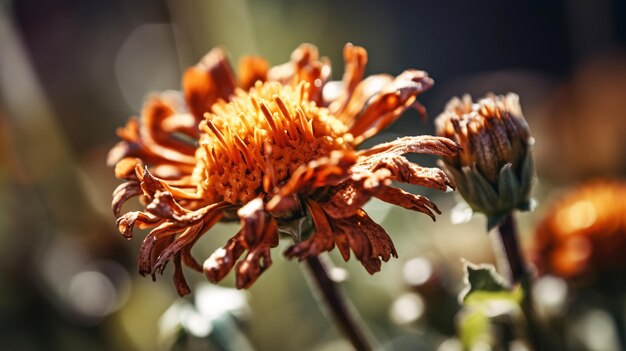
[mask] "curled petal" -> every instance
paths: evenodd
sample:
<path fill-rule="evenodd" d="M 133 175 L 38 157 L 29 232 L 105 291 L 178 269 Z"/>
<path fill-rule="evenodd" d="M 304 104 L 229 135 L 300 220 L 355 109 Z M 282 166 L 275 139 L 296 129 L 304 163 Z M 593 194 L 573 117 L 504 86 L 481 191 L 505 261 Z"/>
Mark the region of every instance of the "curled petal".
<path fill-rule="evenodd" d="M 157 191 L 152 202 L 146 206 L 146 211 L 158 217 L 164 218 L 173 219 L 174 215 L 182 216 L 188 212 L 187 210 L 183 208 L 176 202 L 171 193 L 164 191 Z"/>
<path fill-rule="evenodd" d="M 367 103 L 370 98 L 378 93 L 393 80 L 393 76 L 386 74 L 379 74 L 375 75 L 369 76 L 358 84 L 350 95 L 350 99 L 346 102 L 341 111 L 336 114 L 338 118 L 348 125 L 352 125 L 363 108 Z M 337 108 L 338 104 L 329 106 L 331 108 Z M 340 95 L 338 99 L 342 96 Z"/>
<path fill-rule="evenodd" d="M 268 215 L 264 210 L 264 204 L 262 198 L 256 198 L 245 205 L 238 210 L 237 213 L 242 223 L 242 231 L 243 237 L 248 247 L 252 247 L 261 239 L 265 228 Z"/>
<path fill-rule="evenodd" d="M 307 166 L 299 166 L 288 181 L 279 191 L 279 196 L 286 196 L 298 193 L 303 194 L 322 187 L 336 185 L 345 180 L 348 176 L 348 170 L 357 160 L 353 153 L 347 152 L 333 151 L 329 157 L 324 157 L 314 161 L 309 162 Z M 269 207 L 273 207 L 272 202 L 280 200 L 271 200 Z"/>
<path fill-rule="evenodd" d="M 383 201 L 415 211 L 424 213 L 431 217 L 434 222 L 436 219 L 433 211 L 441 215 L 441 213 L 437 206 L 427 198 L 425 196 L 412 194 L 398 188 L 392 187 L 383 187 L 377 191 L 374 196 Z"/>
<path fill-rule="evenodd" d="M 371 197 L 371 193 L 366 191 L 361 187 L 354 183 L 347 183 L 340 186 L 338 190 L 331 196 L 328 202 L 324 203 L 323 208 L 326 213 L 333 218 L 342 218 L 349 217 L 355 214 L 365 203 L 369 201 Z"/>
<path fill-rule="evenodd" d="M 114 166 L 121 160 L 132 155 L 143 158 L 142 156 L 147 156 L 145 150 L 142 149 L 139 133 L 139 122 L 137 118 L 133 117 L 128 120 L 125 126 L 117 129 L 116 133 L 123 141 L 118 142 L 109 152 L 107 158 L 107 166 Z"/>
<path fill-rule="evenodd" d="M 350 257 L 350 241 L 345 231 L 339 230 L 335 230 L 335 225 L 333 225 L 333 239 L 343 259 L 347 262 Z"/>
<path fill-rule="evenodd" d="M 257 56 L 245 56 L 240 59 L 238 67 L 238 84 L 240 88 L 247 91 L 259 80 L 266 81 L 269 68 L 269 66 L 266 60 Z"/>
<path fill-rule="evenodd" d="M 146 207 L 147 212 L 131 212 L 126 214 L 118 219 L 118 226 L 123 235 L 127 237 L 131 237 L 133 227 L 148 228 L 153 228 L 143 241 L 140 250 L 138 264 L 139 273 L 143 275 L 151 274 L 154 280 L 156 272 L 162 273 L 168 261 L 174 258 L 178 263 L 182 262 L 197 270 L 203 269 L 191 255 L 191 248 L 202 234 L 212 227 L 223 215 L 223 211 L 230 209 L 232 205 L 222 202 L 209 205 L 194 211 L 187 210 L 179 205 L 170 192 L 162 191 L 157 191 L 154 195 L 153 201 Z M 177 283 L 177 288 L 183 288 L 184 279 L 177 270 L 174 279 Z M 178 289 L 179 293 L 183 293 L 185 290 Z"/>
<path fill-rule="evenodd" d="M 206 213 L 200 222 L 189 226 L 185 230 L 180 236 L 175 239 L 173 243 L 168 246 L 158 257 L 152 268 L 153 275 L 156 271 L 162 272 L 165 267 L 165 265 L 173 256 L 181 251 L 184 247 L 191 246 L 197 241 L 198 237 L 209 229 L 222 218 L 223 215 L 221 210 L 213 210 Z"/>
<path fill-rule="evenodd" d="M 452 179 L 448 177 L 445 172 L 437 168 L 432 168 L 422 167 L 412 163 L 402 156 L 390 156 L 386 157 L 377 157 L 366 162 L 361 162 L 351 169 L 353 181 L 366 182 L 371 184 L 367 187 L 378 186 L 381 180 L 388 179 L 395 180 L 400 182 L 444 190 L 450 187 L 454 188 L 455 185 Z"/>
<path fill-rule="evenodd" d="M 201 264 L 193 257 L 191 253 L 191 249 L 200 236 L 197 236 L 194 240 L 193 242 L 188 245 L 183 247 L 180 252 L 183 263 L 188 267 L 198 272 L 203 272 L 203 268 Z"/>
<path fill-rule="evenodd" d="M 314 45 L 308 44 L 302 44 L 292 53 L 290 62 L 277 66 L 271 68 L 268 73 L 268 80 L 281 82 L 281 84 L 290 84 L 295 87 L 302 81 L 307 82 L 306 89 L 308 96 L 308 100 L 316 102 L 319 106 L 322 102 L 322 95 L 323 87 L 330 78 L 331 72 L 330 61 L 326 58 L 319 59 L 318 49 Z"/>
<path fill-rule="evenodd" d="M 150 232 L 143 240 L 139 253 L 138 266 L 138 270 L 141 275 L 144 276 L 148 274 L 153 274 L 153 268 L 157 258 L 153 255 L 153 251 L 157 244 L 162 243 L 165 241 L 169 243 L 165 248 L 159 247 L 161 253 L 172 243 L 175 235 L 185 230 L 185 229 L 171 222 L 164 222 Z"/>
<path fill-rule="evenodd" d="M 298 257 L 299 261 L 302 261 L 310 257 L 314 257 L 323 252 L 332 250 L 334 248 L 334 244 L 332 236 L 332 229 L 327 217 L 319 204 L 311 200 L 307 200 L 307 206 L 312 217 L 315 227 L 315 232 L 307 239 L 288 248 L 285 254 L 288 258 Z"/>
<path fill-rule="evenodd" d="M 200 121 L 204 113 L 211 111 L 211 106 L 219 99 L 228 100 L 235 90 L 235 80 L 225 51 L 220 48 L 215 48 L 205 55 L 197 65 L 187 69 L 184 74 L 182 82 L 185 99 L 194 116 Z"/>
<path fill-rule="evenodd" d="M 157 225 L 163 220 L 151 214 L 138 211 L 132 211 L 134 212 L 129 212 L 123 215 L 117 219 L 117 223 L 118 229 L 123 236 L 128 239 L 132 237 L 134 227 L 136 226 L 141 229 L 152 227 Z"/>
<path fill-rule="evenodd" d="M 456 187 L 453 181 L 441 169 L 422 167 L 410 162 L 402 155 L 408 153 L 426 153 L 438 155 L 447 154 L 456 154 L 459 148 L 455 143 L 446 138 L 432 137 L 405 137 L 392 142 L 378 145 L 370 149 L 359 152 L 358 163 L 351 168 L 352 180 L 357 181 L 364 179 L 368 179 L 372 186 L 378 184 L 382 177 L 386 176 L 390 179 L 402 182 L 444 190 L 448 187 Z M 380 173 L 383 169 L 386 172 Z"/>
<path fill-rule="evenodd" d="M 245 250 L 245 247 L 243 243 L 243 235 L 241 231 L 232 238 L 228 240 L 225 246 L 215 251 L 203 264 L 203 270 L 208 280 L 214 283 L 221 281 L 232 269 L 239 258 Z"/>
<path fill-rule="evenodd" d="M 236 269 L 236 287 L 239 289 L 244 289 L 249 287 L 272 263 L 270 252 L 270 248 L 278 246 L 278 232 L 276 222 L 272 219 L 264 229 L 262 240 L 254 247 L 249 248 L 249 250 L 245 258 L 238 263 Z"/>
<path fill-rule="evenodd" d="M 129 181 L 120 185 L 114 190 L 113 194 L 113 198 L 111 208 L 115 216 L 118 217 L 120 216 L 121 208 L 126 201 L 131 198 L 138 195 L 142 194 L 142 191 L 138 181 Z"/>
<path fill-rule="evenodd" d="M 382 154 L 387 155 L 401 155 L 409 153 L 422 154 L 428 154 L 447 157 L 456 156 L 460 150 L 459 145 L 453 141 L 445 137 L 425 136 L 406 136 L 390 142 L 379 144 L 370 148 L 358 152 L 358 156 L 374 156 Z"/>
<path fill-rule="evenodd" d="M 183 123 L 175 121 L 184 121 L 184 118 L 173 109 L 172 104 L 168 101 L 168 97 L 163 94 L 151 96 L 144 104 L 142 111 L 141 120 L 139 127 L 139 131 L 141 138 L 141 142 L 150 153 L 168 161 L 189 164 L 195 164 L 195 158 L 194 156 L 196 148 L 194 145 L 181 141 L 173 136 L 173 132 L 178 130 L 195 130 L 194 121 L 190 120 L 184 125 L 172 126 L 166 127 L 167 122 Z"/>
<path fill-rule="evenodd" d="M 371 275 L 372 274 L 379 271 L 381 266 L 381 260 L 387 262 L 391 256 L 397 257 L 397 253 L 391 239 L 381 226 L 375 223 L 363 210 L 359 210 L 354 216 L 333 221 L 333 228 L 347 237 L 348 242 L 352 250 L 357 258 Z"/>
<path fill-rule="evenodd" d="M 168 185 L 169 184 L 173 186 L 188 187 L 195 187 L 194 183 L 191 180 L 191 176 L 194 167 L 187 165 L 161 164 L 155 164 L 150 167 L 150 171 L 154 176 L 168 181 Z"/>
<path fill-rule="evenodd" d="M 170 244 L 169 244 L 157 258 L 152 265 L 151 270 L 151 274 L 155 274 L 157 272 L 162 273 L 168 261 L 175 255 L 181 252 L 183 248 L 194 244 L 198 236 L 202 234 L 201 230 L 203 227 L 203 223 L 198 223 L 184 229 L 184 231 Z M 211 222 L 210 226 L 213 226 L 221 217 L 221 213 L 213 214 L 212 218 L 207 219 Z"/>
<path fill-rule="evenodd" d="M 429 89 L 433 86 L 434 82 L 425 71 L 407 70 L 402 73 L 375 95 L 371 97 L 366 105 L 356 118 L 349 131 L 355 138 L 355 143 L 357 144 L 370 137 L 394 122 L 407 108 L 413 107 L 417 108 L 420 112 L 425 113 L 425 109 L 416 100 L 416 96 Z"/>
<path fill-rule="evenodd" d="M 148 164 L 160 164 L 167 163 L 179 165 L 195 165 L 195 142 L 185 140 L 178 135 L 186 135 L 187 139 L 194 140 L 198 138 L 199 134 L 196 120 L 186 112 L 186 108 L 179 95 L 174 92 L 164 92 L 152 95 L 144 102 L 140 119 L 132 118 L 128 121 L 125 127 L 118 129 L 117 134 L 122 140 L 111 149 L 108 155 L 107 164 L 111 166 L 129 157 L 138 158 Z M 124 175 L 121 170 L 115 170 L 119 177 Z"/>
<path fill-rule="evenodd" d="M 180 297 L 190 294 L 191 290 L 188 285 L 185 278 L 183 273 L 181 261 L 181 257 L 180 253 L 175 255 L 174 259 L 174 263 L 175 267 L 173 278 L 174 285 Z"/>
<path fill-rule="evenodd" d="M 168 192 L 178 199 L 201 200 L 201 195 L 194 190 L 189 191 L 170 185 L 168 182 L 158 178 L 151 174 L 146 165 L 142 170 L 140 165 L 136 165 L 136 172 L 141 183 L 141 187 L 145 196 L 152 200 L 157 192 Z"/>
<path fill-rule="evenodd" d="M 137 176 L 135 170 L 138 164 L 142 165 L 142 161 L 137 158 L 127 157 L 120 160 L 115 163 L 115 176 L 120 179 L 132 180 L 136 180 Z"/>
<path fill-rule="evenodd" d="M 345 69 L 342 81 L 343 87 L 341 94 L 338 98 L 329 105 L 329 109 L 334 115 L 341 116 L 343 111 L 355 90 L 358 84 L 362 81 L 367 61 L 367 52 L 363 47 L 355 46 L 349 43 L 344 46 L 344 53 Z"/>

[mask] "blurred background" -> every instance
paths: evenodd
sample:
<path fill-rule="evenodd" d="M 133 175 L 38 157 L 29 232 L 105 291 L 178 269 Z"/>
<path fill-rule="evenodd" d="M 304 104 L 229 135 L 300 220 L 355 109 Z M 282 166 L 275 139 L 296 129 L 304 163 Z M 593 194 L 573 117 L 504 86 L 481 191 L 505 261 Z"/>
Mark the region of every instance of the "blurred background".
<path fill-rule="evenodd" d="M 311 42 L 333 61 L 333 79 L 340 79 L 343 72 L 342 46 L 348 41 L 365 47 L 370 55 L 366 74 L 385 72 L 396 74 L 407 68 L 425 69 L 437 81 L 434 88 L 419 98 L 431 116 L 423 123 L 413 110 L 367 144 L 390 140 L 402 134 L 434 134 L 433 121 L 451 97 L 468 93 L 477 98 L 488 92 L 517 92 L 534 136 L 539 181 L 536 188 L 537 210 L 519 217 L 526 250 L 532 250 L 534 228 L 550 205 L 566 188 L 589 179 L 626 177 L 626 2 L 617 0 L 505 1 L 312 1 L 190 0 L 184 1 L 0 0 L 0 350 L 136 350 L 175 349 L 340 350 L 349 348 L 320 310 L 297 263 L 288 261 L 275 250 L 274 264 L 248 292 L 210 288 L 201 274 L 188 273 L 195 295 L 182 300 L 177 297 L 168 273 L 154 282 L 135 273 L 140 234 L 129 243 L 118 234 L 110 208 L 111 194 L 119 182 L 105 163 L 107 152 L 117 140 L 114 130 L 139 111 L 145 94 L 156 90 L 179 89 L 181 72 L 214 46 L 226 47 L 234 67 L 243 54 L 259 54 L 275 65 L 287 61 L 292 50 L 303 42 Z M 373 333 L 388 350 L 460 350 L 460 342 L 455 336 L 456 294 L 462 289 L 462 257 L 474 262 L 494 262 L 484 217 L 478 216 L 463 224 L 454 224 L 450 217 L 464 217 L 454 194 L 414 189 L 431 197 L 444 212 L 434 224 L 428 217 L 373 201 L 366 209 L 392 236 L 400 257 L 384 264 L 381 272 L 370 277 L 355 259 L 345 264 L 334 251 L 330 256 L 347 276 L 344 287 Z M 584 319 L 565 335 L 604 332 L 602 337 L 576 344 L 572 349 L 614 350 L 618 332 L 606 336 L 607 319 L 601 314 Z M 206 257 L 238 229 L 236 225 L 219 225 L 195 248 L 197 257 Z M 564 295 L 562 281 L 555 278 L 544 289 Z M 435 165 L 435 158 L 416 158 L 425 165 Z M 221 286 L 233 287 L 232 279 Z"/>

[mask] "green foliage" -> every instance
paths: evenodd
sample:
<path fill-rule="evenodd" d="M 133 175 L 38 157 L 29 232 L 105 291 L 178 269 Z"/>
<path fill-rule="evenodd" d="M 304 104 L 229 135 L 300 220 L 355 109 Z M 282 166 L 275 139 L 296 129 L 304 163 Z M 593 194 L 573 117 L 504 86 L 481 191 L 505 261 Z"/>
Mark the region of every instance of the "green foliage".
<path fill-rule="evenodd" d="M 512 289 L 508 287 L 504 280 L 496 271 L 494 266 L 485 264 L 476 265 L 466 261 L 464 263 L 466 272 L 465 279 L 466 286 L 459 296 L 459 300 L 463 307 L 458 319 L 460 337 L 464 346 L 469 349 L 474 345 L 481 343 L 485 343 L 492 346 L 502 343 L 501 336 L 505 334 L 516 334 L 516 330 L 519 330 L 520 323 L 518 323 L 522 317 L 521 303 L 523 295 L 522 289 Z M 506 333 L 501 331 L 506 329 Z"/>

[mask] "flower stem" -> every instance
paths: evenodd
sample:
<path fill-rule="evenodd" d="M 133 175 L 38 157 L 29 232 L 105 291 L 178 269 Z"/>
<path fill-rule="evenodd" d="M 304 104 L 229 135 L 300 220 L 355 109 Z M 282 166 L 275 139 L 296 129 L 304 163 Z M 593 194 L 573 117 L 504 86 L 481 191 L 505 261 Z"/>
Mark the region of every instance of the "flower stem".
<path fill-rule="evenodd" d="M 545 327 L 540 321 L 535 311 L 532 299 L 532 278 L 522 254 L 519 245 L 517 224 L 513 213 L 511 211 L 504 219 L 498 227 L 498 231 L 502 248 L 506 257 L 510 274 L 510 284 L 513 285 L 517 283 L 521 285 L 523 292 L 523 298 L 521 306 L 527 321 L 530 342 L 535 350 L 549 350 L 556 349 L 556 343 L 545 331 Z M 507 268 L 501 266 L 501 270 Z"/>
<path fill-rule="evenodd" d="M 505 218 L 498 228 L 501 243 L 505 253 L 507 262 L 510 270 L 510 283 L 521 282 L 524 278 L 529 276 L 518 242 L 517 225 L 513 213 L 509 213 Z"/>
<path fill-rule="evenodd" d="M 345 299 L 335 281 L 329 276 L 326 265 L 317 257 L 311 257 L 306 260 L 310 272 L 316 285 L 318 294 L 315 295 L 320 299 L 323 299 L 328 311 L 342 332 L 356 350 L 372 351 L 373 347 L 354 309 Z"/>

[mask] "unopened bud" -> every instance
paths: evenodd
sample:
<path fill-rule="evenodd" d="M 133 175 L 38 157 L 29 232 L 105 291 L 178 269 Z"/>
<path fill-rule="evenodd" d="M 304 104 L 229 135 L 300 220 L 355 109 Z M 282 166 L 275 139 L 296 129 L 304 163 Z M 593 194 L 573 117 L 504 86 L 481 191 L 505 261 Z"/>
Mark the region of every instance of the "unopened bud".
<path fill-rule="evenodd" d="M 528 210 L 530 206 L 530 192 L 534 176 L 534 167 L 531 152 L 533 142 L 529 128 L 522 114 L 518 95 L 510 93 L 505 96 L 490 94 L 474 104 L 468 94 L 461 99 L 455 97 L 448 103 L 444 111 L 436 120 L 437 134 L 447 137 L 457 142 L 463 148 L 458 156 L 442 158 L 446 168 L 455 180 L 459 191 L 474 211 L 484 213 L 488 217 L 490 229 L 498 224 L 502 218 L 515 209 Z"/>

